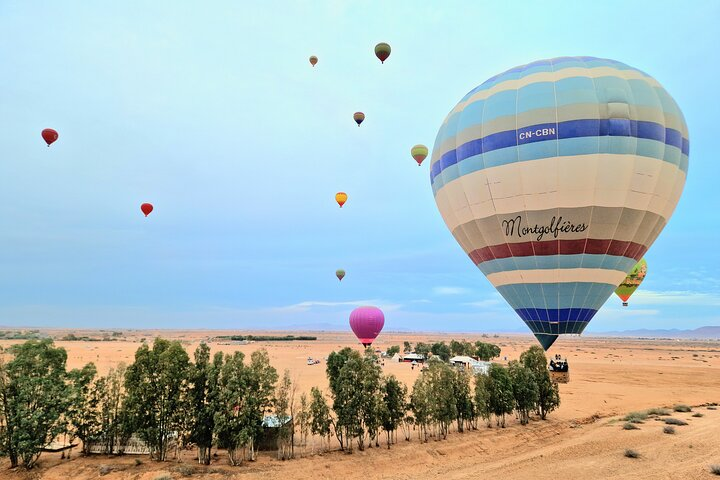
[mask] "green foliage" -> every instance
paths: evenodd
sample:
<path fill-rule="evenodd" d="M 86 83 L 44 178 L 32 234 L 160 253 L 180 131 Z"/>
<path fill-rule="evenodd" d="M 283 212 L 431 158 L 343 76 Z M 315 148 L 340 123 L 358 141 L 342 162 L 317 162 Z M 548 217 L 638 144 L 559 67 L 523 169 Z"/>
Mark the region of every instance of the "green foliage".
<path fill-rule="evenodd" d="M 211 363 L 210 358 L 210 349 L 207 344 L 201 343 L 197 348 L 194 354 L 194 363 L 190 367 L 188 377 L 189 384 L 188 393 L 188 411 L 190 420 L 188 440 L 196 445 L 198 449 L 198 463 L 205 465 L 210 465 L 210 450 L 212 446 L 214 426 L 214 417 L 219 407 L 218 402 L 218 384 L 220 372 L 222 368 L 223 356 L 221 352 L 217 352 Z"/>
<path fill-rule="evenodd" d="M 65 414 L 68 424 L 68 428 L 71 439 L 78 438 L 82 441 L 84 453 L 89 453 L 89 441 L 101 435 L 102 421 L 100 406 L 102 400 L 94 383 L 97 372 L 95 365 L 90 362 L 81 369 L 74 369 L 67 374 L 68 382 L 67 394 L 68 398 L 67 410 Z"/>
<path fill-rule="evenodd" d="M 124 363 L 120 363 L 115 369 L 111 369 L 107 375 L 98 379 L 93 386 L 93 395 L 99 399 L 100 429 L 94 440 L 100 442 L 103 447 L 104 453 L 112 453 L 129 438 L 132 432 L 132 425 L 125 409 L 123 407 L 125 399 L 124 384 L 125 374 L 127 369 Z"/>
<path fill-rule="evenodd" d="M 514 409 L 515 401 L 512 381 L 508 369 L 499 364 L 492 364 L 489 371 L 487 387 L 489 394 L 491 412 L 495 415 L 497 425 L 505 428 L 505 416 L 512 413 Z"/>
<path fill-rule="evenodd" d="M 445 362 L 449 361 L 451 355 L 451 351 L 449 346 L 444 342 L 435 342 L 431 347 L 431 352 L 433 355 L 438 357 Z"/>
<path fill-rule="evenodd" d="M 40 339 L 44 336 L 40 334 L 39 330 L 31 330 L 27 331 L 0 331 L 0 339 L 5 340 L 23 340 Z"/>
<path fill-rule="evenodd" d="M 387 357 L 391 357 L 395 355 L 400 353 L 400 347 L 399 345 L 396 345 L 389 347 L 386 352 Z"/>
<path fill-rule="evenodd" d="M 539 402 L 539 387 L 532 370 L 517 361 L 511 361 L 509 364 L 509 373 L 512 384 L 512 389 L 515 402 L 515 410 L 517 413 L 521 424 L 526 425 L 529 421 L 530 412 L 536 410 Z"/>
<path fill-rule="evenodd" d="M 477 415 L 485 420 L 488 426 L 490 426 L 490 420 L 492 413 L 489 386 L 490 380 L 489 376 L 481 374 L 475 376 L 474 404 Z"/>
<path fill-rule="evenodd" d="M 539 346 L 533 346 L 521 354 L 520 361 L 523 365 L 531 370 L 534 374 L 538 387 L 538 392 L 539 396 L 537 406 L 537 411 L 543 421 L 548 413 L 556 409 L 560 404 L 559 388 L 557 384 L 552 383 L 547 366 L 547 361 L 543 349 Z"/>
<path fill-rule="evenodd" d="M 0 424 L 4 427 L 0 432 L 0 454 L 8 456 L 12 467 L 16 467 L 21 462 L 25 468 L 30 469 L 35 465 L 40 454 L 40 450 L 66 429 L 61 417 L 68 407 L 68 398 L 66 394 L 66 374 L 65 367 L 67 356 L 65 349 L 54 347 L 52 339 L 32 340 L 11 346 L 8 351 L 14 357 L 6 364 L 0 363 Z"/>
<path fill-rule="evenodd" d="M 623 425 L 623 429 L 626 430 L 638 430 L 639 428 L 636 424 L 629 422 L 628 422 Z"/>
<path fill-rule="evenodd" d="M 689 424 L 685 421 L 680 419 L 672 418 L 673 417 L 664 419 L 664 422 L 669 425 L 684 426 Z"/>
<path fill-rule="evenodd" d="M 468 371 L 455 369 L 452 381 L 453 396 L 455 400 L 456 414 L 456 419 L 458 431 L 463 432 L 465 428 L 466 424 L 471 424 L 475 417 L 475 405 L 474 407 L 470 383 L 472 376 Z"/>
<path fill-rule="evenodd" d="M 678 404 L 673 407 L 673 410 L 676 412 L 691 412 L 692 410 L 692 408 L 690 406 L 682 404 Z"/>
<path fill-rule="evenodd" d="M 274 398 L 275 414 L 279 421 L 277 441 L 278 449 L 278 458 L 283 460 L 292 458 L 293 454 L 292 443 L 293 438 L 292 431 L 294 431 L 292 413 L 294 398 L 294 389 L 289 370 L 286 369 L 276 390 L 275 400 Z"/>
<path fill-rule="evenodd" d="M 431 346 L 423 342 L 417 342 L 414 349 L 416 354 L 424 356 L 427 359 L 431 351 Z"/>
<path fill-rule="evenodd" d="M 478 357 L 479 360 L 485 361 L 489 361 L 499 356 L 501 351 L 499 347 L 494 344 L 486 343 L 479 341 L 475 341 L 475 347 L 474 356 Z"/>
<path fill-rule="evenodd" d="M 410 342 L 408 341 L 404 341 L 403 344 L 403 351 L 404 353 L 408 353 L 412 352 L 412 346 Z"/>
<path fill-rule="evenodd" d="M 302 336 L 288 335 L 282 336 L 260 335 L 234 335 L 230 336 L 219 336 L 215 338 L 236 341 L 255 341 L 259 342 L 268 341 L 313 341 L 317 340 L 317 336 Z"/>
<path fill-rule="evenodd" d="M 312 387 L 311 390 L 310 417 L 311 418 L 310 429 L 313 434 L 323 437 L 329 437 L 331 432 L 332 419 L 330 414 L 330 410 L 326 400 L 322 392 L 316 387 Z"/>
<path fill-rule="evenodd" d="M 136 351 L 134 363 L 128 367 L 125 377 L 125 386 L 127 395 L 126 406 L 130 423 L 133 429 L 150 449 L 152 458 L 159 461 L 165 460 L 169 443 L 173 435 L 181 430 L 186 412 L 184 408 L 184 396 L 188 387 L 189 357 L 180 342 L 157 338 L 151 350 L 146 343 Z"/>
<path fill-rule="evenodd" d="M 670 415 L 671 411 L 665 408 L 659 408 L 655 407 L 657 408 L 653 408 L 646 410 L 647 415 L 651 415 L 662 416 Z"/>
<path fill-rule="evenodd" d="M 453 340 L 450 341 L 450 351 L 453 356 L 474 356 L 476 352 L 475 347 L 471 343 L 464 340 L 460 341 Z"/>
<path fill-rule="evenodd" d="M 391 438 L 391 434 L 397 430 L 404 418 L 406 413 L 406 400 L 407 390 L 406 386 L 397 380 L 395 376 L 391 375 L 383 379 L 381 388 L 382 390 L 381 416 L 382 427 L 385 431 L 387 435 L 387 445 L 390 449 Z"/>
<path fill-rule="evenodd" d="M 638 412 L 631 412 L 626 415 L 623 419 L 624 421 L 632 423 L 642 423 L 649 417 L 647 412 L 640 411 Z"/>

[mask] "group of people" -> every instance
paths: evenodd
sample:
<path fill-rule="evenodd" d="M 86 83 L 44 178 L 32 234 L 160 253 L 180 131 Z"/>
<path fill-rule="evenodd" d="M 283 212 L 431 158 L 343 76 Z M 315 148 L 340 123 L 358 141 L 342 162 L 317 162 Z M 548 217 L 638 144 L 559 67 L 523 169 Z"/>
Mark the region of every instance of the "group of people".
<path fill-rule="evenodd" d="M 550 371 L 564 372 L 568 372 L 568 365 L 567 360 L 562 358 L 560 355 L 556 354 L 550 361 L 549 366 Z"/>

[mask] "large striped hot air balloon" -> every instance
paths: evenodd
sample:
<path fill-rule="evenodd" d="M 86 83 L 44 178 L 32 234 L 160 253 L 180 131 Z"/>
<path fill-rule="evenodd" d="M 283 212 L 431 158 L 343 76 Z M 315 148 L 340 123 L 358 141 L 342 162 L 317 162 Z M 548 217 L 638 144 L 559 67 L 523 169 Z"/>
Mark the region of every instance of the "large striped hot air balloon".
<path fill-rule="evenodd" d="M 628 301 L 630 297 L 638 288 L 644 279 L 647 273 L 647 264 L 645 259 L 641 259 L 632 269 L 627 276 L 616 289 L 615 292 L 622 301 L 624 307 L 628 307 Z"/>
<path fill-rule="evenodd" d="M 669 220 L 682 192 L 688 167 L 688 129 L 678 105 L 656 80 L 645 73 L 617 61 L 588 57 L 561 57 L 523 65 L 494 76 L 467 94 L 447 116 L 437 135 L 431 162 L 431 182 L 438 209 L 457 241 L 547 349 L 562 334 L 579 334 L 651 245 Z"/>
<path fill-rule="evenodd" d="M 355 309 L 351 312 L 349 320 L 351 328 L 362 345 L 366 347 L 370 346 L 381 331 L 384 325 L 384 314 L 379 308 L 372 306 L 362 306 Z"/>

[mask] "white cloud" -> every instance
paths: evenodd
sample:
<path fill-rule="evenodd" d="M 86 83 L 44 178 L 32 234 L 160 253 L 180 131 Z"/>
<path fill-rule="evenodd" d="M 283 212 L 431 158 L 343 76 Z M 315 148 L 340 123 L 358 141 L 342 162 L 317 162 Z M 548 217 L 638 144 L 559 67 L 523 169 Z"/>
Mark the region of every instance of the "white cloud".
<path fill-rule="evenodd" d="M 475 307 L 482 308 L 494 307 L 502 304 L 501 299 L 490 298 L 492 299 L 488 299 L 472 302 L 463 303 L 463 305 Z"/>
<path fill-rule="evenodd" d="M 469 289 L 461 287 L 443 286 L 433 287 L 433 293 L 436 295 L 460 295 L 470 293 Z"/>

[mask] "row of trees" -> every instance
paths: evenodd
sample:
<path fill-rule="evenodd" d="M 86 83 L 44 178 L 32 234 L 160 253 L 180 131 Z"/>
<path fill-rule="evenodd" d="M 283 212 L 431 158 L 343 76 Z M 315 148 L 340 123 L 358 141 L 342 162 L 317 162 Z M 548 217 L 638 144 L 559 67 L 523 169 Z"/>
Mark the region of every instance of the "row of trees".
<path fill-rule="evenodd" d="M 404 341 L 403 352 L 406 353 L 414 352 L 427 358 L 432 354 L 447 362 L 451 356 L 465 356 L 476 357 L 480 360 L 489 361 L 500 355 L 500 349 L 497 345 L 480 341 L 476 341 L 474 344 L 465 340 L 457 341 L 453 339 L 448 345 L 443 341 L 430 344 L 422 342 L 417 342 L 414 347 L 409 341 Z M 400 346 L 396 345 L 388 348 L 386 353 L 389 357 L 400 352 Z"/>
<path fill-rule="evenodd" d="M 481 419 L 504 427 L 506 416 L 515 412 L 521 423 L 526 423 L 533 411 L 543 418 L 559 404 L 558 388 L 550 382 L 543 350 L 534 346 L 508 367 L 493 365 L 488 376 L 474 376 L 440 361 L 441 355 L 434 355 L 428 369 L 419 376 L 411 391 L 392 375 L 384 375 L 370 349 L 363 355 L 349 348 L 331 353 L 327 362 L 329 397 L 316 387 L 297 398 L 297 387 L 286 370 L 280 379 L 265 350 L 254 351 L 248 360 L 242 352 L 211 354 L 207 344 L 198 345 L 192 362 L 180 342 L 158 339 L 137 349 L 132 365 L 122 365 L 99 377 L 93 363 L 67 372 L 67 353 L 47 339 L 30 341 L 10 347 L 11 360 L 0 364 L 0 454 L 8 457 L 13 468 L 20 464 L 32 469 L 45 445 L 62 435 L 82 441 L 84 454 L 93 445 L 104 453 L 120 453 L 131 438 L 138 438 L 149 448 L 152 459 L 164 461 L 172 447 L 195 446 L 200 464 L 210 464 L 212 447 L 226 450 L 231 465 L 254 459 L 265 415 L 274 411 L 278 430 L 278 458 L 293 458 L 296 443 L 307 444 L 310 435 L 321 437 L 328 446 L 334 436 L 342 450 L 379 446 L 383 436 L 388 448 L 396 442 L 399 429 L 409 441 L 414 429 L 421 440 L 445 438 L 454 424 L 458 431 L 477 428 Z"/>

